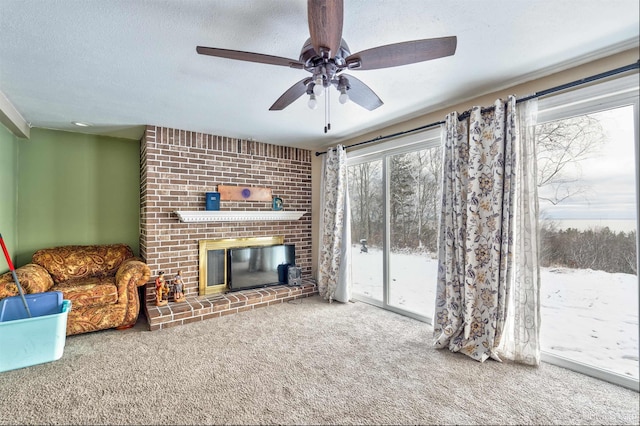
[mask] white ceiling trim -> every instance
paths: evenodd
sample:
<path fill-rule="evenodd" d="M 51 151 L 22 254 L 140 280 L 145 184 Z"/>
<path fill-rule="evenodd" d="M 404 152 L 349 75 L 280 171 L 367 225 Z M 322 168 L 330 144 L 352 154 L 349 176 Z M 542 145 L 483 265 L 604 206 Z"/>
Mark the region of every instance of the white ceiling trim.
<path fill-rule="evenodd" d="M 0 91 L 0 121 L 4 126 L 16 136 L 20 138 L 24 138 L 28 139 L 30 136 L 30 126 L 14 106 L 5 95 L 4 93 Z"/>

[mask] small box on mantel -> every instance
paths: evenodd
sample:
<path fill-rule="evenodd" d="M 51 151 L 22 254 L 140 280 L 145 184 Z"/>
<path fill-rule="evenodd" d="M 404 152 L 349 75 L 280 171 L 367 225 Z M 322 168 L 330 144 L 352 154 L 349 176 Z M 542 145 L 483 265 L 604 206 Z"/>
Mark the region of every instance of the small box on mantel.
<path fill-rule="evenodd" d="M 211 211 L 219 211 L 220 209 L 220 194 L 221 193 L 217 192 L 217 187 L 214 187 L 214 191 L 212 192 L 206 192 L 206 210 Z"/>

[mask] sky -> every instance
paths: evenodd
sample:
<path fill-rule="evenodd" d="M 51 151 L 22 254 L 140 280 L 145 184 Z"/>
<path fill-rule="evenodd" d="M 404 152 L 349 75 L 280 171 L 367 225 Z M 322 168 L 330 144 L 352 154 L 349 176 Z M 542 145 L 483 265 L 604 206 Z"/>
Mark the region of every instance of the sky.
<path fill-rule="evenodd" d="M 634 146 L 634 118 L 632 105 L 589 115 L 599 119 L 607 135 L 607 139 L 600 151 L 594 154 L 592 158 L 586 159 L 580 162 L 580 167 L 582 175 L 581 183 L 586 189 L 582 194 L 569 198 L 554 206 L 547 202 L 540 201 L 541 216 L 550 219 L 605 219 L 612 220 L 617 219 L 634 220 L 637 214 L 636 207 L 636 177 L 635 162 L 636 154 Z"/>

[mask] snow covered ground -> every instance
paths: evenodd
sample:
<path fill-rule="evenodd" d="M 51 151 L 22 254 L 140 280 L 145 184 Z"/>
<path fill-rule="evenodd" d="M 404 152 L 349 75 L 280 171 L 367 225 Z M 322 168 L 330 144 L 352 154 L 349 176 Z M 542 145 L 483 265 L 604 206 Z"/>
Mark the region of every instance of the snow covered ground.
<path fill-rule="evenodd" d="M 638 379 L 639 375 L 638 316 L 638 276 L 629 274 L 609 273 L 599 271 L 562 268 L 541 268 L 541 344 L 544 351 Z M 423 255 L 407 254 L 392 254 L 390 261 L 390 305 L 433 318 L 437 270 L 437 260 Z M 354 245 L 352 251 L 352 273 L 353 293 L 382 301 L 382 251 L 370 247 L 369 253 L 359 253 L 359 246 Z"/>

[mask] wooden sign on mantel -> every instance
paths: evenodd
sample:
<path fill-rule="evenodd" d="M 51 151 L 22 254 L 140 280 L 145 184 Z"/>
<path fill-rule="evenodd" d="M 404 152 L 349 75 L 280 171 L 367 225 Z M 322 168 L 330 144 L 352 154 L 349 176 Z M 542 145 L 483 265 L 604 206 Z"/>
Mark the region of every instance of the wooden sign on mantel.
<path fill-rule="evenodd" d="M 245 187 L 241 186 L 236 186 L 218 185 L 218 191 L 220 194 L 220 200 L 239 201 L 245 200 L 248 201 L 265 201 L 272 202 L 272 190 L 268 188 Z"/>

